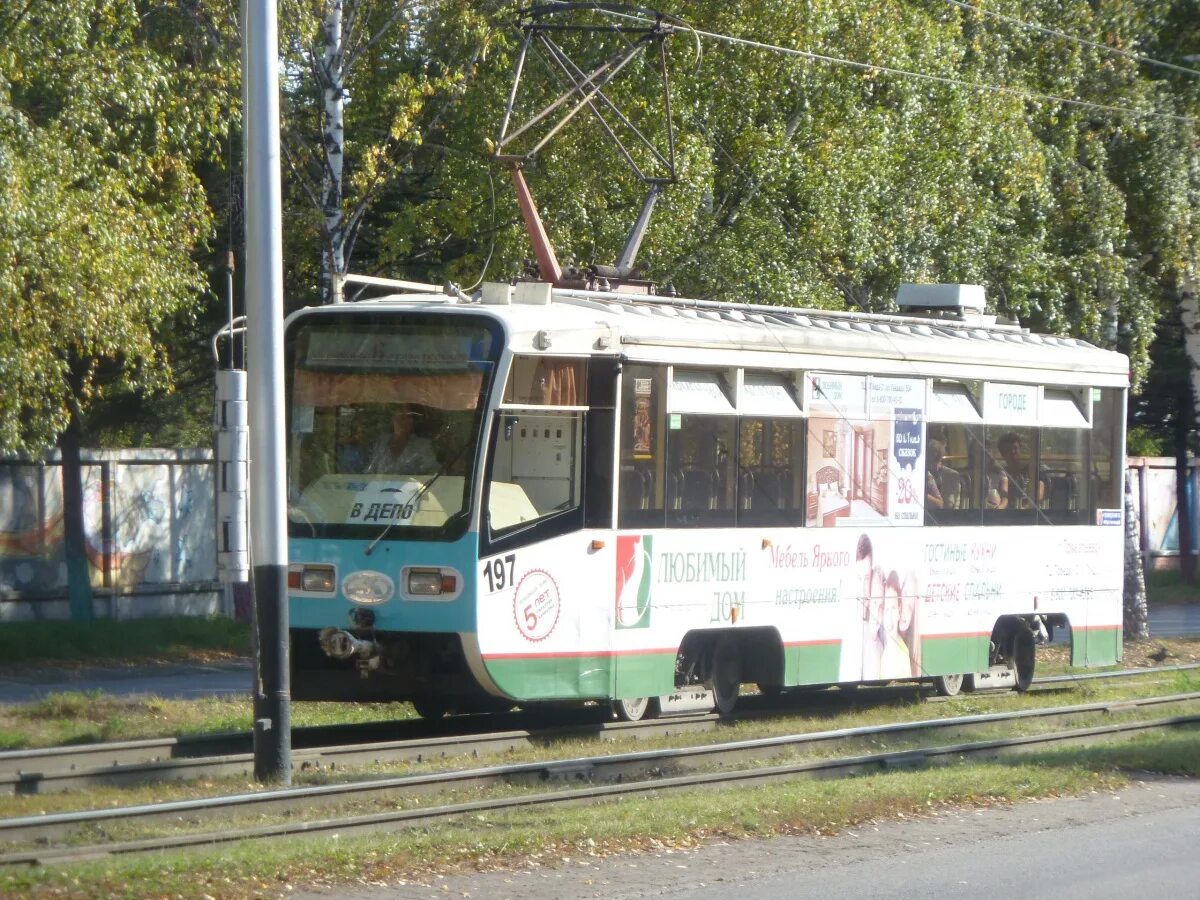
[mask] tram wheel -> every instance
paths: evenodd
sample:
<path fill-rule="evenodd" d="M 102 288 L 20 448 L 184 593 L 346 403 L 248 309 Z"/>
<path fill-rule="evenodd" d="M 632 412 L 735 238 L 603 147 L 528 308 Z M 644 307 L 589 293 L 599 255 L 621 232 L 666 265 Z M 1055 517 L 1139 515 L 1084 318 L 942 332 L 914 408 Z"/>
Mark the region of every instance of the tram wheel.
<path fill-rule="evenodd" d="M 1029 689 L 1033 680 L 1035 664 L 1035 649 L 1033 635 L 1029 628 L 1025 626 L 1017 629 L 1013 641 L 1013 663 L 1015 667 L 1015 679 L 1014 690 L 1023 693 Z"/>
<path fill-rule="evenodd" d="M 957 696 L 962 689 L 963 681 L 963 675 L 959 674 L 947 675 L 936 676 L 933 680 L 934 687 L 940 696 L 950 697 Z"/>
<path fill-rule="evenodd" d="M 732 637 L 724 636 L 719 639 L 713 651 L 710 676 L 715 706 L 721 716 L 730 716 L 735 709 L 740 691 L 741 677 L 741 662 L 738 644 Z"/>
<path fill-rule="evenodd" d="M 658 698 L 642 697 L 616 700 L 612 703 L 613 712 L 621 721 L 635 722 L 644 719 L 651 719 L 657 717 L 659 710 Z"/>

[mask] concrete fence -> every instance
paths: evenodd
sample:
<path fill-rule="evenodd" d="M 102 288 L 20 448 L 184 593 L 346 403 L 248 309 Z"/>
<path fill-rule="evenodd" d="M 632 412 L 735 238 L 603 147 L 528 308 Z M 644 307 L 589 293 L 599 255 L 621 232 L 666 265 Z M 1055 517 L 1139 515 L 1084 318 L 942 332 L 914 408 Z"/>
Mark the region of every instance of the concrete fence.
<path fill-rule="evenodd" d="M 208 449 L 83 451 L 85 536 L 97 617 L 129 618 L 147 615 L 228 613 L 225 590 L 216 580 L 213 461 Z M 57 452 L 42 459 L 0 458 L 0 621 L 68 618 L 60 461 Z"/>

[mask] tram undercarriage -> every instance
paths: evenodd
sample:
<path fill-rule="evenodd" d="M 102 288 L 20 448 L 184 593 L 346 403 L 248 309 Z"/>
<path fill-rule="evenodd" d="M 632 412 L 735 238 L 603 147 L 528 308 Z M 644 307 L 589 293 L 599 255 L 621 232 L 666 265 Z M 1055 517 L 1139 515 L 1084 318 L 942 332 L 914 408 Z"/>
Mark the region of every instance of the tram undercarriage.
<path fill-rule="evenodd" d="M 293 700 L 388 702 L 410 700 L 424 718 L 436 718 L 448 712 L 480 712 L 497 708 L 497 699 L 483 691 L 467 666 L 459 635 L 452 633 L 350 632 L 339 629 L 293 629 L 291 635 L 291 689 Z"/>

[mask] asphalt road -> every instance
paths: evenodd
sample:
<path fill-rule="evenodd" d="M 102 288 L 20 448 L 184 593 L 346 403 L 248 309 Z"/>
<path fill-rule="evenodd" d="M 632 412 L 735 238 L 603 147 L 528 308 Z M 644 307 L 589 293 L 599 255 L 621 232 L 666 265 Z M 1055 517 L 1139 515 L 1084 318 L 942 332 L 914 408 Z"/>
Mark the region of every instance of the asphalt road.
<path fill-rule="evenodd" d="M 545 900 L 676 898 L 682 900 L 792 900 L 817 896 L 822 900 L 952 898 L 967 900 L 1107 900 L 1111 898 L 1200 898 L 1200 855 L 1196 854 L 1200 823 L 1200 781 L 1157 778 L 1136 784 L 1119 794 L 1099 793 L 1080 798 L 1037 801 L 870 825 L 834 835 L 710 843 L 698 850 L 558 860 L 510 872 L 456 875 L 384 887 L 289 894 L 307 900 L 337 896 L 349 900 L 423 900 L 434 897 Z"/>
<path fill-rule="evenodd" d="M 203 696 L 248 694 L 252 680 L 250 660 L 208 665 L 161 665 L 149 666 L 66 668 L 42 668 L 26 672 L 0 670 L 0 704 L 36 701 L 52 693 L 93 690 L 119 696 L 150 694 L 168 698 L 194 698 Z M 1184 635 L 1200 635 L 1200 605 L 1156 608 L 1150 611 L 1151 636 L 1168 637 Z"/>
<path fill-rule="evenodd" d="M 119 667 L 41 668 L 25 672 L 6 670 L 0 673 L 0 703 L 18 703 L 35 701 L 51 694 L 73 691 L 97 691 L 116 696 L 151 694 L 166 698 L 183 699 L 221 695 L 249 695 L 252 682 L 251 660 L 239 660 L 231 662 L 206 665 L 164 665 Z"/>

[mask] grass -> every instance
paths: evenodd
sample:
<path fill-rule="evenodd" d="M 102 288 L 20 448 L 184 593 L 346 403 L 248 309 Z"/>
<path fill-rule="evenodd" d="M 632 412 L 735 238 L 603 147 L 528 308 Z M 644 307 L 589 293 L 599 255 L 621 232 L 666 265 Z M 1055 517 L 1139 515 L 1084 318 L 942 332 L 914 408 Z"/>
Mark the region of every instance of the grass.
<path fill-rule="evenodd" d="M 150 696 L 119 697 L 94 691 L 53 694 L 34 703 L 0 705 L 0 750 L 7 750 L 120 740 L 216 733 L 250 731 L 253 719 L 252 702 L 250 696 L 238 697 L 222 696 L 193 699 L 167 699 Z M 291 720 L 294 727 L 408 719 L 416 716 L 410 704 L 404 703 L 363 703 L 304 702 L 291 704 Z"/>
<path fill-rule="evenodd" d="M 1166 569 L 1162 570 L 1152 570 L 1146 574 L 1147 601 L 1150 606 L 1159 605 L 1182 605 L 1200 603 L 1200 581 L 1191 585 L 1184 582 L 1178 570 Z"/>
<path fill-rule="evenodd" d="M 94 861 L 63 869 L 33 869 L 0 873 L 0 893 L 30 896 L 126 897 L 159 896 L 232 898 L 284 894 L 301 885 L 336 891 L 342 886 L 433 879 L 458 871 L 553 866 L 571 859 L 653 849 L 693 847 L 711 839 L 733 840 L 790 833 L 829 834 L 876 820 L 928 816 L 949 809 L 1006 805 L 1026 799 L 1062 796 L 1124 787 L 1128 772 L 1148 770 L 1194 777 L 1200 773 L 1200 730 L 1146 736 L 1135 741 L 1043 753 L 1013 761 L 959 765 L 921 771 L 904 771 L 836 781 L 796 781 L 746 788 L 669 793 L 593 806 L 476 815 L 435 827 L 356 837 L 260 842 L 143 858 Z"/>
<path fill-rule="evenodd" d="M 105 664 L 156 661 L 206 661 L 247 655 L 250 651 L 249 625 L 224 617 L 169 616 L 125 620 L 97 619 L 91 622 L 47 621 L 5 623 L 0 629 L 0 658 L 8 668 L 63 664 L 79 665 L 93 663 Z"/>
<path fill-rule="evenodd" d="M 912 700 L 877 704 L 865 709 L 797 709 L 793 715 L 741 721 L 711 731 L 638 739 L 629 737 L 600 742 L 590 738 L 574 737 L 513 750 L 483 759 L 471 755 L 333 769 L 308 769 L 295 772 L 294 784 L 325 784 L 471 768 L 491 762 L 515 764 L 615 753 L 705 745 L 860 726 L 1010 710 L 1043 708 L 1086 702 L 1114 702 L 1133 698 L 1200 690 L 1200 677 L 1187 673 L 1164 673 L 1164 680 L 1118 685 L 1086 683 L 1059 693 L 968 695 L 937 705 Z M 36 815 L 82 809 L 186 799 L 262 789 L 243 777 L 232 776 L 187 782 L 88 789 L 69 793 L 0 797 L 0 817 Z M 924 743 L 930 738 L 890 736 L 865 740 L 854 746 L 803 747 L 761 760 L 764 764 L 902 749 Z M 944 742 L 1042 732 L 1065 727 L 1059 722 L 1033 720 L 969 729 L 969 737 L 962 733 L 933 739 Z M 1120 718 L 1149 719 L 1173 714 L 1162 707 L 1122 714 Z M 1117 720 L 1114 716 L 1098 713 L 1084 724 L 1100 724 Z M 449 802 L 445 794 L 419 799 L 421 805 Z M 327 818 L 328 808 L 314 810 L 310 817 Z"/>

